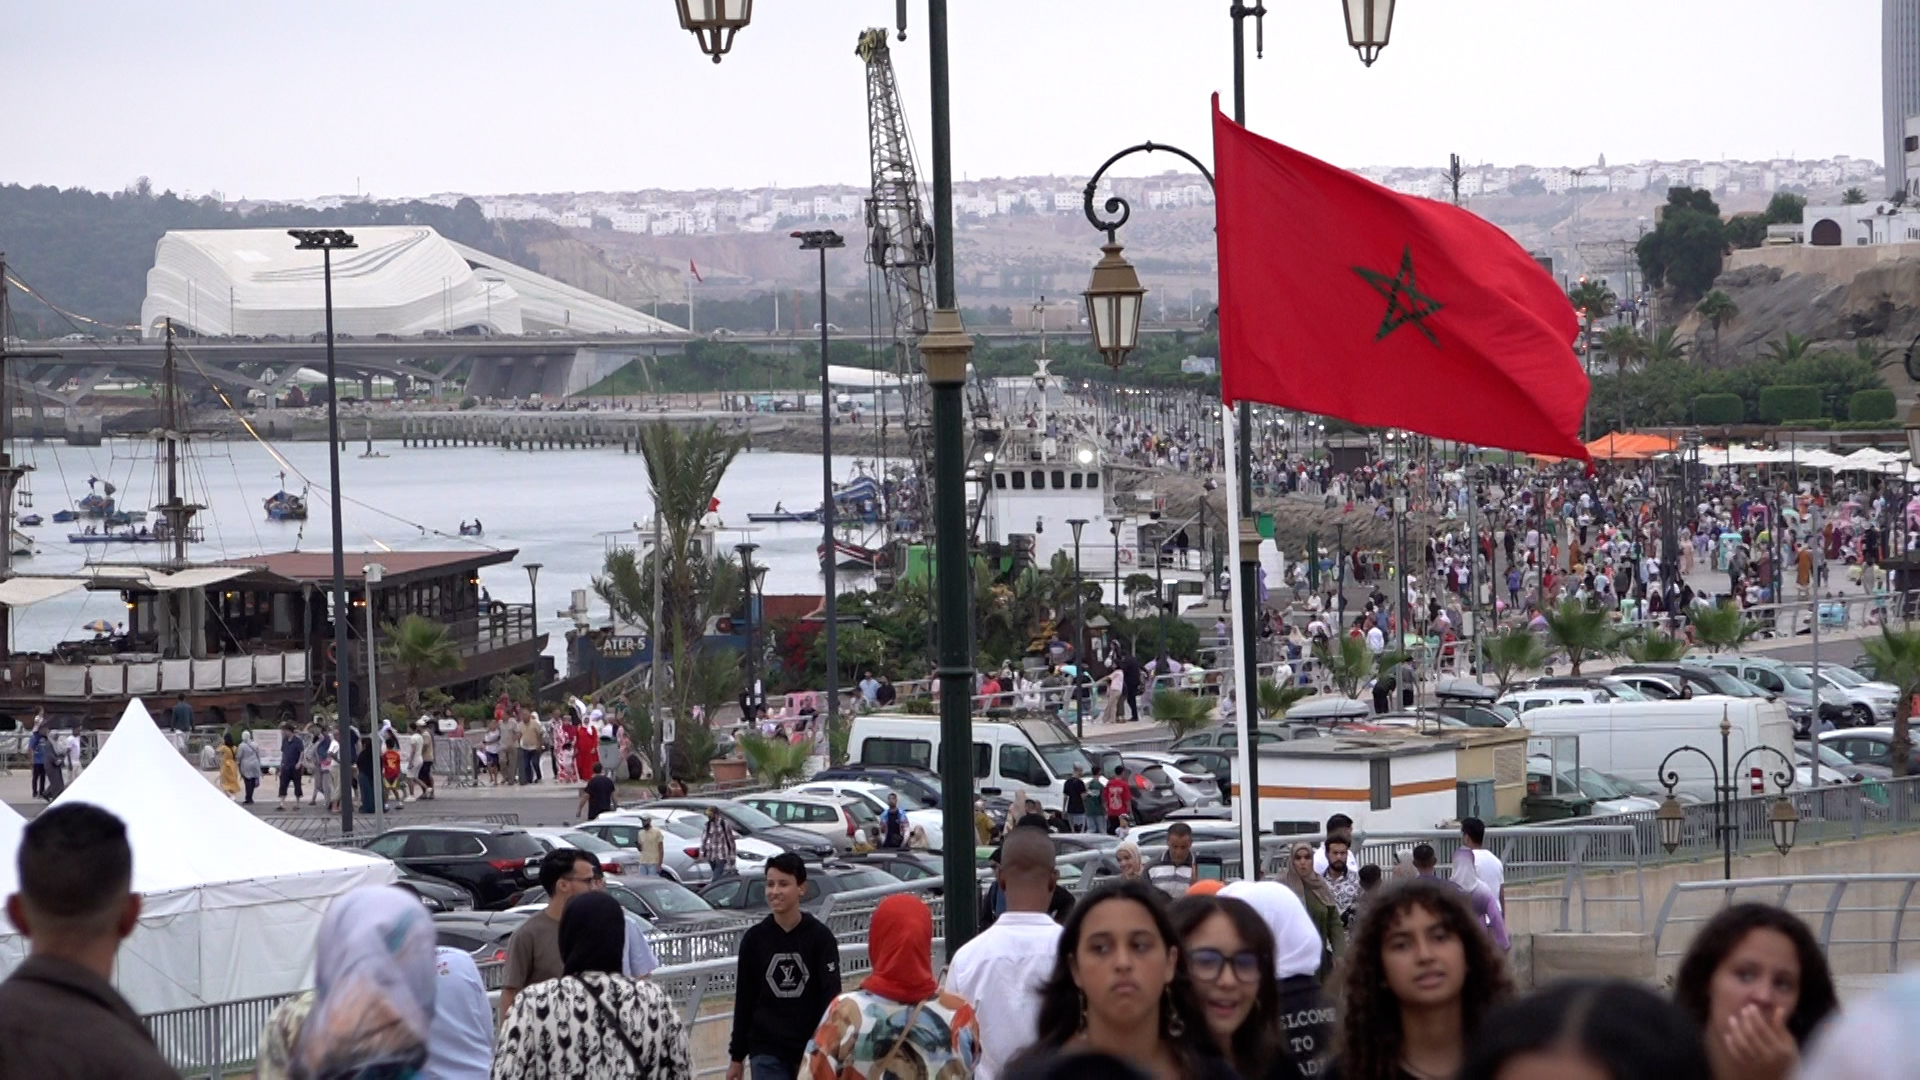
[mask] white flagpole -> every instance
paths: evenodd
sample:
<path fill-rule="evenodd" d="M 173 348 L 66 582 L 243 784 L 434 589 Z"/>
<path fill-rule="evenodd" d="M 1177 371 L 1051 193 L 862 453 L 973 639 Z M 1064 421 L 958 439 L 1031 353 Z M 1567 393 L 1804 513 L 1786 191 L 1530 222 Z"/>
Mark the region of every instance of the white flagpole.
<path fill-rule="evenodd" d="M 1257 680 L 1249 680 L 1236 669 L 1247 654 L 1244 623 L 1245 607 L 1251 600 L 1237 579 L 1230 590 L 1232 655 L 1237 676 L 1232 681 L 1235 692 L 1239 736 L 1235 772 L 1235 816 L 1239 824 L 1242 855 L 1242 875 L 1247 880 L 1257 879 L 1259 844 L 1259 793 L 1245 790 L 1246 779 L 1250 775 L 1256 726 L 1257 702 L 1248 700 L 1246 685 L 1257 685 Z M 1239 505 L 1239 479 L 1237 475 L 1236 422 L 1231 407 L 1223 403 L 1221 424 L 1226 473 L 1227 520 L 1229 530 L 1229 552 L 1237 557 L 1238 531 L 1242 509 Z"/>

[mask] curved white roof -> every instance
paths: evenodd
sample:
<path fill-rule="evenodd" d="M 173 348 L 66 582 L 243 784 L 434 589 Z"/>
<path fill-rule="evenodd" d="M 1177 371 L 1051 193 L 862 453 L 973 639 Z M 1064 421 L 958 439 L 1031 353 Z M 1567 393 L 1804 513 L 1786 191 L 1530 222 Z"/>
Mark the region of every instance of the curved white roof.
<path fill-rule="evenodd" d="M 333 253 L 332 279 L 335 332 L 364 339 L 383 334 L 405 337 L 480 327 L 505 336 L 559 329 L 581 334 L 675 332 L 677 327 L 450 241 L 425 226 L 363 226 L 350 228 L 358 247 Z M 142 307 L 142 325 L 148 337 L 160 336 L 163 321 L 171 317 L 177 328 L 212 336 L 305 338 L 325 330 L 322 255 L 315 251 L 299 251 L 284 228 L 170 231 L 159 240 Z"/>

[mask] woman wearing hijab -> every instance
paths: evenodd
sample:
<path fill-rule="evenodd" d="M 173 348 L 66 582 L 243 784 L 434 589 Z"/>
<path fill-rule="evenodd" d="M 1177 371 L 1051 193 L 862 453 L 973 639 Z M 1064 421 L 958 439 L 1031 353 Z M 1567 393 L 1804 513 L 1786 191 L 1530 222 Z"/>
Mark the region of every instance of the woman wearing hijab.
<path fill-rule="evenodd" d="M 932 972 L 931 955 L 933 932 L 930 910 L 917 896 L 898 894 L 883 899 L 872 915 L 868 946 L 872 969 L 859 990 L 843 994 L 831 1001 L 801 1063 L 801 1080 L 880 1080 L 885 1076 L 970 1077 L 981 1057 L 979 1032 L 971 1004 L 954 994 L 941 992 Z"/>
<path fill-rule="evenodd" d="M 237 739 L 229 732 L 224 737 L 218 749 L 219 773 L 219 787 L 231 799 L 239 797 L 242 788 L 236 754 Z"/>
<path fill-rule="evenodd" d="M 570 898 L 561 919 L 558 942 L 564 965 L 563 977 L 530 986 L 516 998 L 503 1024 L 492 1071 L 493 1080 L 609 1080 L 645 1076 L 654 1080 L 692 1080 L 687 1028 L 665 992 L 649 981 L 622 976 L 627 926 L 621 905 L 605 892 L 587 892 Z"/>
<path fill-rule="evenodd" d="M 1310 844 L 1298 843 L 1293 846 L 1288 864 L 1276 878 L 1279 882 L 1301 899 L 1312 923 L 1318 932 L 1324 947 L 1322 958 L 1316 970 L 1321 983 L 1325 982 L 1337 958 L 1344 952 L 1345 936 L 1336 900 L 1329 885 L 1313 865 L 1314 850 Z"/>
<path fill-rule="evenodd" d="M 316 940 L 315 990 L 282 1003 L 270 1017 L 262 1034 L 256 1076 L 261 1080 L 397 1080 L 421 1075 L 429 1056 L 428 1041 L 437 1005 L 436 932 L 431 919 L 412 893 L 390 885 L 354 890 L 334 902 L 323 919 Z"/>
<path fill-rule="evenodd" d="M 1321 974 L 1327 948 L 1302 899 L 1278 881 L 1238 882 L 1224 886 L 1218 895 L 1243 901 L 1265 921 L 1274 939 L 1274 962 L 1279 1030 L 1302 1077 L 1316 1076 L 1331 1049 L 1335 1031 L 1336 1012 L 1332 1002 L 1323 992 Z"/>

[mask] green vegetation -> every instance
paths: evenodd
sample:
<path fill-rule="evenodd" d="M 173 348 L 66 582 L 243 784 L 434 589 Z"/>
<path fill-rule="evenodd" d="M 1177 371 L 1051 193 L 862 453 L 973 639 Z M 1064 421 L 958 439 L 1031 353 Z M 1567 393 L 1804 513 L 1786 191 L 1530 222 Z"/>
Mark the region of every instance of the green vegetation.
<path fill-rule="evenodd" d="M 1714 357 L 1716 364 L 1722 357 L 1720 345 L 1721 327 L 1738 316 L 1739 311 L 1738 307 L 1727 294 L 1719 290 L 1712 290 L 1700 301 L 1695 310 L 1711 324 L 1714 334 Z"/>
<path fill-rule="evenodd" d="M 1911 715 L 1914 696 L 1920 692 L 1920 632 L 1884 627 L 1881 637 L 1863 640 L 1860 645 L 1875 664 L 1875 679 L 1894 685 L 1897 691 L 1892 740 L 1892 766 L 1895 777 L 1908 775 L 1911 755 Z"/>
<path fill-rule="evenodd" d="M 1185 692 L 1164 689 L 1154 692 L 1151 702 L 1153 719 L 1169 728 L 1171 734 L 1176 739 L 1205 727 L 1211 722 L 1214 709 L 1214 702 Z"/>
<path fill-rule="evenodd" d="M 1802 222 L 1807 201 L 1806 197 L 1788 192 L 1778 192 L 1772 198 L 1764 212 L 1737 214 L 1726 223 L 1726 235 L 1730 246 L 1737 249 L 1759 247 L 1765 243 L 1768 226 L 1776 224 L 1797 224 Z"/>
<path fill-rule="evenodd" d="M 1635 635 L 1622 642 L 1622 650 L 1627 657 L 1637 663 L 1680 661 L 1690 649 L 1687 642 L 1664 633 L 1655 632 Z"/>
<path fill-rule="evenodd" d="M 1746 411 L 1745 404 L 1739 395 L 1728 393 L 1698 394 L 1693 400 L 1693 417 L 1695 422 L 1702 424 L 1736 424 L 1744 421 Z"/>
<path fill-rule="evenodd" d="M 1763 356 L 1744 364 L 1707 369 L 1678 359 L 1656 357 L 1657 350 L 1649 346 L 1644 362 L 1623 374 L 1608 372 L 1593 375 L 1592 409 L 1600 416 L 1622 416 L 1629 427 L 1674 426 L 1758 422 L 1762 419 L 1761 393 L 1770 386 L 1816 387 L 1820 405 L 1812 415 L 1845 420 L 1851 398 L 1857 391 L 1885 389 L 1880 371 L 1882 347 L 1869 343 L 1846 352 L 1814 348 L 1803 338 L 1790 336 L 1771 342 Z"/>
<path fill-rule="evenodd" d="M 1818 419 L 1822 414 L 1823 406 L 1820 386 L 1782 384 L 1765 387 L 1760 392 L 1758 405 L 1760 418 L 1765 423 Z"/>
<path fill-rule="evenodd" d="M 420 683 L 427 675 L 459 670 L 464 664 L 458 644 L 445 624 L 417 614 L 408 614 L 397 623 L 387 623 L 381 629 L 387 640 L 381 649 L 382 656 L 402 674 L 406 682 L 406 697 L 411 711 L 418 713 L 421 702 Z"/>
<path fill-rule="evenodd" d="M 1842 199 L 1842 205 L 1863 205 L 1867 200 L 1865 191 L 1858 187 L 1850 187 L 1843 192 Z"/>
<path fill-rule="evenodd" d="M 1648 282 L 1656 287 L 1671 287 L 1680 303 L 1689 303 L 1703 296 L 1721 269 L 1723 253 L 1727 245 L 1726 229 L 1717 207 L 1708 191 L 1682 187 L 1670 188 L 1664 214 L 1655 229 L 1641 237 L 1636 246 L 1637 261 Z"/>
<path fill-rule="evenodd" d="M 1715 653 L 1725 649 L 1735 649 L 1754 637 L 1762 628 L 1759 623 L 1746 617 L 1738 606 L 1730 602 L 1723 603 L 1697 612 L 1693 619 L 1696 641 Z"/>
<path fill-rule="evenodd" d="M 1520 673 L 1543 669 L 1548 659 L 1547 651 L 1540 638 L 1521 625 L 1486 638 L 1482 646 L 1485 667 L 1495 674 L 1500 694 L 1504 694 Z"/>
<path fill-rule="evenodd" d="M 784 787 L 806 778 L 808 761 L 812 748 L 809 740 L 795 743 L 783 738 L 768 738 L 752 732 L 740 736 L 738 741 L 750 772 L 758 782 L 773 787 Z"/>
<path fill-rule="evenodd" d="M 1618 641 L 1608 613 L 1603 609 L 1590 608 L 1576 600 L 1569 599 L 1543 613 L 1546 621 L 1546 636 L 1549 644 L 1567 655 L 1570 665 L 1570 674 L 1578 677 L 1583 661 L 1607 656 L 1617 647 Z"/>
<path fill-rule="evenodd" d="M 1865 422 L 1890 421 L 1896 416 L 1896 401 L 1893 391 L 1886 389 L 1869 389 L 1854 392 L 1848 399 L 1847 418 L 1852 421 Z"/>

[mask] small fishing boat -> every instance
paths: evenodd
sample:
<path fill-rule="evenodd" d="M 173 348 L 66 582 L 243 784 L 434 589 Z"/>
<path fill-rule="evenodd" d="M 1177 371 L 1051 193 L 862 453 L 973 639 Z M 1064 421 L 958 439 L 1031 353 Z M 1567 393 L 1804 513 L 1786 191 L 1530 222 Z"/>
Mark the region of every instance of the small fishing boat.
<path fill-rule="evenodd" d="M 78 521 L 81 515 L 75 510 L 68 509 L 57 511 L 53 514 L 52 520 L 56 523 L 70 523 Z"/>
<path fill-rule="evenodd" d="M 21 526 L 28 527 L 40 526 L 43 522 L 41 515 L 35 514 L 27 514 L 16 519 L 16 523 Z"/>
<path fill-rule="evenodd" d="M 748 513 L 748 520 L 753 523 L 776 523 L 817 522 L 820 518 L 819 511 L 789 511 L 778 510 L 767 513 Z"/>
<path fill-rule="evenodd" d="M 164 542 L 166 537 L 146 529 L 134 530 L 130 528 L 119 532 L 108 531 L 75 533 L 68 534 L 68 543 L 88 545 L 120 544 L 143 544 Z"/>
<path fill-rule="evenodd" d="M 844 569 L 869 570 L 874 568 L 880 554 L 878 550 L 842 540 L 836 540 L 834 546 L 838 559 L 837 566 Z M 816 555 L 824 560 L 826 554 L 825 544 L 816 546 Z"/>
<path fill-rule="evenodd" d="M 88 480 L 89 494 L 81 499 L 77 505 L 78 510 L 85 516 L 96 518 L 104 518 L 113 513 L 116 505 L 113 497 L 117 489 L 110 481 L 103 481 L 96 477 L 89 476 Z M 101 492 L 94 491 L 97 484 L 102 488 Z"/>
<path fill-rule="evenodd" d="M 476 518 L 473 522 L 469 523 L 463 520 L 459 526 L 459 535 L 465 537 L 479 537 L 485 534 L 480 520 Z"/>
<path fill-rule="evenodd" d="M 283 521 L 288 520 L 303 521 L 308 519 L 308 507 L 304 492 L 298 496 L 285 490 L 285 472 L 278 475 L 282 487 L 263 501 L 266 515 L 269 521 Z"/>
<path fill-rule="evenodd" d="M 25 534 L 13 529 L 11 536 L 11 554 L 16 557 L 31 557 L 37 553 L 32 539 Z"/>

